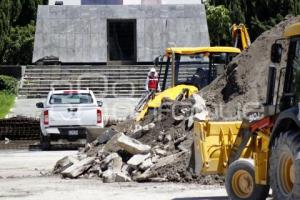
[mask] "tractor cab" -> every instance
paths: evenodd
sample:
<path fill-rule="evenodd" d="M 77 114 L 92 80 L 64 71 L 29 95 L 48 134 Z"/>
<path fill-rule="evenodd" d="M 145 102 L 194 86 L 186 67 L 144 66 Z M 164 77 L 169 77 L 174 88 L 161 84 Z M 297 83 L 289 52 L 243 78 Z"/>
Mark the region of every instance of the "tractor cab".
<path fill-rule="evenodd" d="M 149 111 L 154 111 L 161 107 L 163 99 L 176 100 L 182 96 L 188 97 L 199 91 L 199 89 L 204 87 L 209 84 L 220 74 L 224 71 L 226 65 L 231 61 L 233 57 L 240 53 L 240 49 L 232 47 L 178 47 L 174 48 L 167 48 L 164 55 L 156 58 L 155 60 L 155 64 L 158 69 L 159 66 L 159 83 L 161 86 L 161 91 L 157 93 L 153 92 L 149 93 L 141 99 L 135 109 L 137 111 L 138 115 L 136 119 L 138 121 L 143 120 Z"/>
<path fill-rule="evenodd" d="M 168 88 L 174 87 L 178 85 L 190 85 L 194 86 L 198 89 L 202 88 L 211 83 L 218 75 L 222 74 L 226 66 L 232 59 L 234 57 L 241 52 L 240 49 L 232 47 L 176 47 L 174 48 L 167 48 L 164 56 L 159 57 L 155 59 L 157 67 L 159 64 L 159 74 L 162 91 Z"/>

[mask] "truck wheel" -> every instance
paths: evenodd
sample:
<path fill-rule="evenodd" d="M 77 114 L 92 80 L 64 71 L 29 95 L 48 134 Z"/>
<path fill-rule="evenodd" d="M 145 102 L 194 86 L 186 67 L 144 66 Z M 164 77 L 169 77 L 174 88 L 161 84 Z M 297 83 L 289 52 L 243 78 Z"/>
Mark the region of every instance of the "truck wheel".
<path fill-rule="evenodd" d="M 269 190 L 269 186 L 267 185 L 259 185 L 255 184 L 255 180 L 254 161 L 251 159 L 239 159 L 230 164 L 230 165 L 225 178 L 225 185 L 227 193 L 228 193 L 229 199 L 234 200 L 264 200 L 267 198 Z"/>
<path fill-rule="evenodd" d="M 45 136 L 41 134 L 40 139 L 41 149 L 44 150 L 50 150 L 50 137 L 49 136 Z"/>
<path fill-rule="evenodd" d="M 270 183 L 273 193 L 274 199 L 283 200 L 296 200 L 300 199 L 300 156 L 300 132 L 290 131 L 283 133 L 277 138 L 276 138 L 274 143 L 271 148 L 269 178 L 270 176 Z"/>

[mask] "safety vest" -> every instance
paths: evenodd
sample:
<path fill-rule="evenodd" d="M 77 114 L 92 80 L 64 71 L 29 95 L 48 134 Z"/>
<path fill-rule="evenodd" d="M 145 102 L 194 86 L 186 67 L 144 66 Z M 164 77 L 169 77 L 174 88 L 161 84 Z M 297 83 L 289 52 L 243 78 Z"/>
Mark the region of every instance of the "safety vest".
<path fill-rule="evenodd" d="M 149 77 L 148 85 L 148 89 L 151 90 L 156 90 L 158 85 L 158 79 L 155 75 L 155 77 L 150 77 L 149 75 L 148 79 Z"/>

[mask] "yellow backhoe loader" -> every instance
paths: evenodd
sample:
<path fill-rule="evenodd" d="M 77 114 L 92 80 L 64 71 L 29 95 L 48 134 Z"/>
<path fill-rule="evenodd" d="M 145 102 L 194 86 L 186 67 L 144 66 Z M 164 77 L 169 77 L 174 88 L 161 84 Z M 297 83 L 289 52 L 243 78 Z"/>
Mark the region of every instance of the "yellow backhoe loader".
<path fill-rule="evenodd" d="M 249 34 L 245 25 L 243 24 L 238 24 L 240 25 L 234 24 L 231 27 L 231 33 L 232 39 L 234 43 L 234 47 L 241 49 L 242 51 L 248 48 L 251 44 L 251 42 Z"/>
<path fill-rule="evenodd" d="M 240 53 L 240 49 L 232 47 L 177 47 L 175 48 L 167 48 L 164 55 L 155 59 L 156 66 L 159 67 L 159 84 L 161 84 L 161 92 L 155 93 L 150 93 L 140 101 L 135 110 L 138 112 L 137 121 L 143 120 L 147 113 L 154 111 L 160 107 L 163 99 L 167 98 L 174 101 L 184 90 L 187 97 L 197 92 L 201 88 L 207 85 L 212 81 L 220 74 L 224 71 L 224 67 L 231 61 L 233 57 Z M 195 74 L 189 77 L 182 77 L 180 69 L 191 67 L 195 70 Z"/>
<path fill-rule="evenodd" d="M 233 200 L 259 200 L 266 199 L 268 195 L 271 186 L 274 200 L 300 200 L 300 111 L 299 113 L 300 103 L 300 23 L 296 23 L 286 28 L 284 32 L 284 38 L 278 40 L 272 45 L 271 56 L 271 63 L 269 69 L 268 86 L 266 98 L 265 110 L 261 118 L 257 119 L 238 121 L 228 122 L 206 121 L 198 121 L 194 123 L 194 127 L 195 169 L 197 173 L 206 174 L 218 174 L 225 175 L 225 185 L 229 198 Z M 288 56 L 286 66 L 279 69 L 283 48 L 280 42 L 282 40 L 289 40 Z"/>

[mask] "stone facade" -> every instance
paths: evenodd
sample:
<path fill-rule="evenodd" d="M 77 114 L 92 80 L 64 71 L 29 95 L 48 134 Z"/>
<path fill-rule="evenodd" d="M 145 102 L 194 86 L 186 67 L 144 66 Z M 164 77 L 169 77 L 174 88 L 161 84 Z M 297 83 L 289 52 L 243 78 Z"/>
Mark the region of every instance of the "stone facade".
<path fill-rule="evenodd" d="M 39 6 L 38 11 L 34 47 L 33 57 L 32 61 L 34 62 L 43 57 L 52 55 L 59 57 L 60 61 L 67 63 L 106 63 L 108 58 L 107 53 L 107 20 L 116 19 L 136 19 L 136 62 L 151 62 L 156 56 L 161 55 L 166 47 L 173 46 L 209 46 L 209 36 L 204 5 L 106 5 L 82 6 Z"/>

